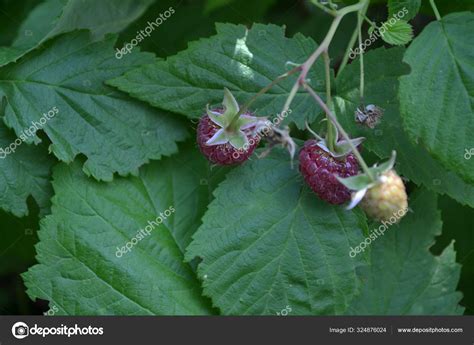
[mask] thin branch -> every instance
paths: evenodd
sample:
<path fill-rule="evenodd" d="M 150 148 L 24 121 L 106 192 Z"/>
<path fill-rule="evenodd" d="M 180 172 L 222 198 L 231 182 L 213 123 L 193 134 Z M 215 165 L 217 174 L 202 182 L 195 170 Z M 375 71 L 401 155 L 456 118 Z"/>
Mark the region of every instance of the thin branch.
<path fill-rule="evenodd" d="M 370 20 L 365 14 L 366 13 L 361 13 L 362 17 L 366 20 L 364 21 L 368 21 L 366 22 L 369 23 L 372 27 L 377 28 L 377 27 L 376 23 Z"/>
<path fill-rule="evenodd" d="M 281 81 L 285 79 L 289 76 L 301 70 L 301 66 L 296 66 L 291 70 L 279 76 L 268 85 L 260 90 L 257 94 L 256 94 L 247 102 L 241 108 L 238 114 L 240 115 L 246 112 L 251 105 L 257 100 L 257 98 L 264 94 Z"/>
<path fill-rule="evenodd" d="M 361 103 L 364 104 L 364 57 L 364 53 L 365 52 L 361 51 L 359 60 L 360 64 L 360 95 Z M 359 12 L 358 17 L 358 33 L 359 47 L 362 47 L 362 29 L 361 31 L 363 19 L 361 14 Z"/>
<path fill-rule="evenodd" d="M 430 0 L 430 3 L 436 17 L 436 18 L 438 21 L 441 20 L 441 17 L 439 12 L 434 1 L 435 0 Z"/>
<path fill-rule="evenodd" d="M 293 86 L 285 103 L 282 111 L 281 114 L 285 114 L 289 109 L 292 102 L 297 93 L 300 86 L 300 85 L 297 81 Z"/>
<path fill-rule="evenodd" d="M 358 3 L 353 5 L 347 6 L 336 12 L 337 14 L 330 26 L 329 30 L 322 42 L 309 58 L 301 66 L 301 71 L 300 75 L 295 83 L 289 96 L 285 104 L 284 111 L 288 109 L 294 97 L 300 86 L 304 85 L 306 82 L 306 78 L 309 71 L 317 59 L 322 53 L 328 49 L 330 44 L 341 21 L 344 16 L 349 13 L 359 11 L 364 8 L 368 4 L 369 0 L 362 0 Z"/>
<path fill-rule="evenodd" d="M 330 60 L 329 55 L 327 50 L 325 50 L 323 54 L 325 66 L 325 70 L 326 88 L 326 98 L 328 107 L 331 108 L 331 101 L 332 103 L 331 96 L 331 87 L 330 68 Z"/>
<path fill-rule="evenodd" d="M 324 60 L 325 69 L 326 89 L 326 102 L 329 109 L 333 108 L 332 107 L 331 90 L 330 67 L 330 60 L 329 55 L 326 49 L 323 54 Z M 334 144 L 338 140 L 334 125 L 328 116 L 326 116 L 327 120 L 327 131 L 326 135 L 328 148 L 332 151 L 335 149 Z"/>

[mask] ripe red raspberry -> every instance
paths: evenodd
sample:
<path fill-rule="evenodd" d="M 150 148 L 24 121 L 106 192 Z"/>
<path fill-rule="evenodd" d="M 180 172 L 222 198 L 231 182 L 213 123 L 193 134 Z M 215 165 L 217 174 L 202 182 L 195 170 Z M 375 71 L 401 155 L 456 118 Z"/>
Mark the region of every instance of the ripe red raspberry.
<path fill-rule="evenodd" d="M 340 183 L 334 175 L 344 178 L 357 175 L 359 171 L 359 166 L 357 160 L 354 155 L 350 153 L 343 157 L 335 158 L 331 154 L 324 150 L 318 145 L 316 140 L 307 140 L 299 153 L 300 167 L 300 171 L 309 187 L 322 199 L 332 204 L 341 204 L 347 201 L 351 198 L 351 192 L 344 185 Z"/>
<path fill-rule="evenodd" d="M 213 163 L 221 165 L 229 165 L 241 163 L 248 159 L 258 145 L 261 138 L 258 132 L 259 126 L 264 122 L 262 118 L 258 118 L 245 111 L 241 112 L 238 104 L 234 97 L 228 89 L 224 89 L 223 108 L 211 110 L 208 107 L 206 113 L 201 118 L 197 130 L 197 143 L 202 153 Z"/>
<path fill-rule="evenodd" d="M 252 132 L 254 132 L 255 127 L 248 128 L 243 130 L 248 140 L 248 146 L 241 149 L 237 149 L 228 142 L 217 145 L 208 145 L 207 143 L 216 133 L 220 128 L 210 119 L 208 115 L 204 115 L 200 120 L 197 130 L 197 142 L 201 152 L 207 157 L 207 159 L 213 163 L 221 165 L 228 165 L 239 164 L 247 160 L 252 154 L 262 138 L 258 135 L 252 136 Z"/>

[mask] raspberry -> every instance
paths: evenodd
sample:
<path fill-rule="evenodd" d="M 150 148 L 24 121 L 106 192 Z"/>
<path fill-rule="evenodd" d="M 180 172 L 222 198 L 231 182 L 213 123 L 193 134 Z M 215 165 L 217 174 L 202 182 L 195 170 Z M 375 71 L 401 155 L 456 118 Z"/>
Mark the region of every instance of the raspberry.
<path fill-rule="evenodd" d="M 239 164 L 247 160 L 252 154 L 260 141 L 260 135 L 252 136 L 252 132 L 254 131 L 254 127 L 244 130 L 244 132 L 249 141 L 248 147 L 241 149 L 235 149 L 228 141 L 224 144 L 210 146 L 206 144 L 215 134 L 220 128 L 205 114 L 200 120 L 197 131 L 197 142 L 201 152 L 207 157 L 207 159 L 213 163 L 221 165 L 228 165 Z"/>
<path fill-rule="evenodd" d="M 402 180 L 394 170 L 389 170 L 380 177 L 380 181 L 372 188 L 368 189 L 360 204 L 360 205 L 369 216 L 380 221 L 387 221 L 394 217 L 398 220 L 406 213 L 408 205 L 405 187 Z"/>
<path fill-rule="evenodd" d="M 356 175 L 359 171 L 359 166 L 355 156 L 351 153 L 339 158 L 334 158 L 331 154 L 324 150 L 318 145 L 316 140 L 307 140 L 299 154 L 300 166 L 300 170 L 306 182 L 310 187 L 321 199 L 333 204 L 341 204 L 349 200 L 351 196 L 349 189 L 339 182 L 335 176 L 336 175 L 343 178 Z"/>
<path fill-rule="evenodd" d="M 231 92 L 225 88 L 224 91 L 223 108 L 210 110 L 208 106 L 206 113 L 201 118 L 197 130 L 197 142 L 200 149 L 207 159 L 213 163 L 221 165 L 230 165 L 242 163 L 249 158 L 259 143 L 261 138 L 258 132 L 259 127 L 264 121 L 242 110 L 242 115 L 238 104 Z"/>

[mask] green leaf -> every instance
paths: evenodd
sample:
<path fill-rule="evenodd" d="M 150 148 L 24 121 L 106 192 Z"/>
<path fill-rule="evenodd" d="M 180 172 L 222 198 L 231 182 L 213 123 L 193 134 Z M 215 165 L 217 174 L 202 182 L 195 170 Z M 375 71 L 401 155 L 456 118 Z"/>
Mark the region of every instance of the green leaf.
<path fill-rule="evenodd" d="M 413 30 L 410 24 L 403 20 L 398 20 L 391 24 L 388 21 L 383 23 L 379 31 L 383 40 L 388 43 L 392 45 L 403 45 L 408 43 L 412 40 L 413 36 Z"/>
<path fill-rule="evenodd" d="M 457 264 L 455 260 L 456 255 L 452 243 L 444 250 L 440 256 L 433 256 L 428 249 L 435 243 L 435 237 L 441 234 L 442 223 L 440 213 L 437 209 L 437 198 L 435 194 L 424 190 L 411 195 L 410 200 L 411 211 L 397 224 L 392 225 L 388 224 L 382 236 L 377 238 L 370 243 L 372 265 L 368 268 L 361 268 L 364 283 L 361 295 L 355 299 L 351 309 L 351 313 L 363 315 L 443 315 L 462 314 L 463 308 L 458 304 L 463 295 L 455 290 L 459 280 L 461 265 Z M 375 224 L 372 231 L 377 230 L 381 233 L 384 228 L 383 224 Z"/>
<path fill-rule="evenodd" d="M 374 183 L 367 174 L 359 174 L 358 175 L 352 176 L 346 178 L 342 178 L 337 176 L 336 177 L 338 180 L 340 182 L 349 189 L 353 191 L 359 191 L 367 188 L 373 184 L 375 184 Z"/>
<path fill-rule="evenodd" d="M 158 159 L 162 156 L 174 153 L 177 149 L 175 142 L 185 139 L 186 132 L 182 122 L 166 113 L 154 109 L 142 103 L 135 101 L 111 88 L 104 85 L 103 81 L 141 64 L 153 61 L 151 54 L 134 52 L 125 59 L 117 60 L 114 56 L 113 46 L 116 38 L 111 36 L 100 42 L 92 41 L 89 32 L 82 31 L 64 35 L 47 43 L 43 49 L 30 53 L 18 63 L 9 65 L 0 70 L 0 97 L 6 97 L 8 102 L 4 112 L 4 120 L 19 136 L 35 122 L 39 124 L 42 117 L 52 109 L 57 108 L 57 114 L 46 122 L 42 128 L 52 142 L 50 149 L 62 161 L 71 162 L 77 154 L 84 154 L 87 158 L 83 170 L 98 179 L 111 181 L 114 172 L 124 175 L 131 173 L 136 174 L 139 167 L 150 159 Z M 28 135 L 26 142 L 40 142 L 38 135 Z"/>
<path fill-rule="evenodd" d="M 184 263 L 183 248 L 187 246 L 193 233 L 199 224 L 210 198 L 209 188 L 214 184 L 215 174 L 210 174 L 208 164 L 195 150 L 183 149 L 184 153 L 148 165 L 142 168 L 138 177 L 118 178 L 109 183 L 98 182 L 85 176 L 76 162 L 70 165 L 61 164 L 55 169 L 53 185 L 56 193 L 53 199 L 52 214 L 41 221 L 40 241 L 37 245 L 37 259 L 39 263 L 23 275 L 29 296 L 47 300 L 60 310 L 60 314 L 81 315 L 134 315 L 157 314 L 161 315 L 208 314 L 212 312 L 208 300 L 201 296 L 201 287 L 190 264 Z M 161 214 L 164 220 L 162 224 L 152 228 L 150 234 L 144 237 L 120 257 L 116 257 L 117 248 L 123 246 Z"/>
<path fill-rule="evenodd" d="M 397 151 L 397 171 L 417 184 L 442 194 L 447 194 L 461 203 L 474 207 L 474 187 L 466 183 L 454 173 L 447 170 L 437 161 L 420 145 L 414 145 L 409 139 L 403 128 L 399 110 L 398 91 L 398 77 L 410 72 L 408 66 L 402 62 L 404 48 L 399 47 L 389 49 L 381 48 L 369 51 L 363 55 L 366 66 L 371 66 L 365 70 L 365 103 L 378 105 L 384 109 L 384 114 L 379 125 L 374 130 L 355 123 L 354 112 L 360 104 L 359 91 L 359 70 L 358 61 L 347 66 L 337 80 L 337 94 L 334 99 L 335 106 L 339 121 L 352 137 L 365 137 L 364 148 L 375 153 L 381 159 L 389 158 L 393 149 Z"/>
<path fill-rule="evenodd" d="M 49 39 L 57 35 L 79 29 L 89 29 L 97 40 L 105 34 L 119 32 L 140 16 L 154 0 L 120 0 L 120 7 L 115 0 L 47 0 L 36 7 L 22 24 L 17 37 L 11 47 L 0 47 L 0 66 L 16 61 L 25 54 L 41 45 Z"/>
<path fill-rule="evenodd" d="M 439 21 L 430 23 L 414 41 L 407 50 L 404 57 L 404 61 L 411 65 L 412 73 L 400 79 L 400 108 L 405 128 L 413 142 L 426 147 L 432 156 L 441 162 L 443 166 L 461 176 L 466 182 L 474 183 L 474 159 L 465 159 L 466 150 L 474 149 L 474 144 L 472 139 L 474 131 L 474 50 L 469 43 L 469 38 L 474 30 L 474 13 L 468 12 L 450 14 Z"/>
<path fill-rule="evenodd" d="M 337 179 L 348 188 L 354 191 L 360 191 L 369 188 L 377 183 L 380 176 L 386 172 L 392 169 L 395 163 L 396 156 L 396 152 L 394 150 L 389 160 L 379 165 L 376 164 L 372 167 L 368 168 L 373 179 L 366 173 L 363 173 L 345 178 L 343 178 L 336 176 Z"/>
<path fill-rule="evenodd" d="M 389 0 L 388 3 L 389 17 L 397 16 L 402 17 L 405 21 L 409 21 L 411 19 L 415 17 L 419 10 L 421 5 L 421 0 Z"/>
<path fill-rule="evenodd" d="M 240 104 L 244 103 L 279 76 L 285 72 L 287 62 L 303 63 L 316 47 L 314 41 L 299 34 L 290 39 L 285 37 L 283 28 L 273 25 L 254 24 L 250 30 L 241 25 L 225 24 L 216 24 L 217 36 L 190 43 L 188 49 L 164 61 L 158 61 L 153 64 L 143 66 L 109 82 L 111 84 L 139 99 L 146 101 L 157 107 L 184 115 L 191 118 L 198 118 L 204 113 L 206 104 L 220 104 L 223 97 L 223 87 L 228 88 Z M 253 107 L 260 116 L 274 116 L 280 112 L 295 80 L 296 76 L 291 76 L 274 87 L 255 102 Z M 296 96 L 292 105 L 292 115 L 287 117 L 285 122 L 294 122 L 301 128 L 305 128 L 305 119 L 312 123 L 320 112 L 307 92 L 301 90 Z M 313 87 L 322 92 L 325 88 L 323 63 L 321 58 L 314 66 L 309 76 Z"/>
<path fill-rule="evenodd" d="M 288 305 L 294 315 L 323 314 L 341 314 L 345 311 L 360 286 L 355 272 L 355 268 L 366 263 L 362 256 L 354 260 L 347 255 L 349 248 L 362 240 L 366 226 L 365 219 L 359 212 L 347 211 L 342 207 L 332 206 L 320 200 L 307 188 L 302 187 L 298 170 L 291 169 L 287 155 L 283 150 L 275 150 L 267 158 L 250 162 L 230 172 L 227 177 L 214 192 L 215 197 L 203 219 L 203 224 L 195 234 L 186 254 L 187 261 L 199 257 L 198 276 L 203 281 L 204 293 L 212 298 L 214 305 L 219 308 L 222 314 L 253 315 L 267 314 L 274 315 Z"/>
<path fill-rule="evenodd" d="M 50 183 L 50 170 L 55 161 L 52 157 L 47 155 L 47 149 L 45 145 L 37 146 L 30 146 L 20 140 L 0 122 L 0 189 L 2 192 L 0 196 L 0 207 L 16 216 L 21 217 L 28 214 L 27 199 L 31 194 L 39 206 L 42 214 L 49 213 L 50 199 L 53 193 Z M 7 154 L 5 150 L 11 145 L 10 154 Z"/>

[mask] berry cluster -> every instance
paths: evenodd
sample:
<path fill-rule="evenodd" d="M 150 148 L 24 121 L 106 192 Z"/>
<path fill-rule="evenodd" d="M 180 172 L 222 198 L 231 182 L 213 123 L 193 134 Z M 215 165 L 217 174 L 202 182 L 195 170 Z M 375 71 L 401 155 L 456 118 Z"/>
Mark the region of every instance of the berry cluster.
<path fill-rule="evenodd" d="M 370 217 L 383 221 L 390 218 L 396 213 L 406 213 L 407 205 L 407 196 L 403 182 L 392 168 L 395 161 L 395 155 L 380 167 L 375 166 L 371 169 L 364 165 L 364 173 L 360 173 L 359 163 L 354 153 L 358 154 L 357 148 L 364 138 L 349 139 L 346 134 L 347 140 L 339 138 L 338 130 L 329 122 L 327 137 L 323 138 L 315 133 L 308 127 L 318 140 L 311 139 L 306 141 L 299 154 L 299 169 L 305 181 L 319 198 L 331 204 L 337 205 L 342 204 L 352 199 L 350 207 L 354 207 L 357 203 L 361 202 L 361 206 Z M 230 90 L 224 89 L 224 107 L 212 110 L 208 108 L 206 113 L 201 117 L 197 130 L 197 143 L 201 151 L 210 162 L 220 165 L 231 165 L 244 163 L 250 157 L 258 145 L 261 138 L 259 134 L 265 119 L 254 117 L 252 113 L 241 111 Z M 287 145 L 291 155 L 294 151 L 294 143 L 289 136 L 281 143 L 291 141 L 292 145 Z"/>

